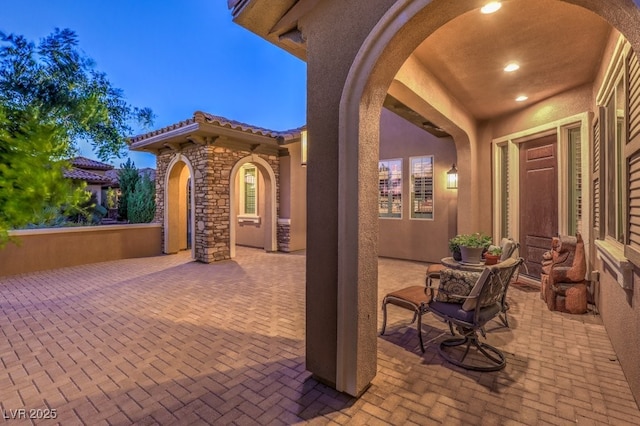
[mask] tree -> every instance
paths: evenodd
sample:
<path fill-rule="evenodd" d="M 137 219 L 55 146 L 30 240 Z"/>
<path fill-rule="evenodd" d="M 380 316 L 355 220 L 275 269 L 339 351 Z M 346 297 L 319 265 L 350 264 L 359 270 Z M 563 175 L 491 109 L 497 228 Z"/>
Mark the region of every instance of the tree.
<path fill-rule="evenodd" d="M 147 174 L 144 174 L 136 183 L 134 192 L 128 195 L 128 218 L 131 223 L 147 223 L 152 221 L 155 215 L 155 183 L 151 180 Z"/>
<path fill-rule="evenodd" d="M 93 61 L 79 52 L 77 36 L 70 29 L 56 30 L 37 45 L 19 35 L 0 33 L 0 246 L 6 242 L 8 229 L 18 228 L 45 219 L 54 212 L 75 210 L 87 198 L 62 177 L 64 169 L 70 166 L 64 161 L 75 153 L 77 140 L 86 140 L 91 143 L 97 156 L 103 161 L 122 156 L 127 146 L 126 137 L 133 132 L 130 123 L 134 120 L 146 126 L 151 124 L 153 116 L 151 110 L 132 107 L 124 100 L 122 90 L 112 87 L 105 74 L 95 70 Z"/>
<path fill-rule="evenodd" d="M 35 111 L 31 111 L 31 115 L 25 114 L 21 123 L 10 123 L 6 117 L 5 110 L 0 103 L 0 247 L 8 241 L 8 229 L 22 227 L 30 224 L 49 223 L 62 214 L 73 214 L 80 210 L 79 206 L 87 200 L 89 195 L 82 187 L 75 187 L 71 181 L 63 177 L 63 171 L 68 166 L 65 160 L 66 148 L 59 128 L 56 124 L 43 123 Z"/>
<path fill-rule="evenodd" d="M 129 209 L 128 205 L 130 196 L 136 189 L 136 185 L 140 179 L 138 171 L 131 159 L 127 159 L 127 163 L 121 164 L 121 168 L 118 172 L 119 181 L 121 192 L 118 207 L 118 214 L 121 220 L 129 220 Z"/>

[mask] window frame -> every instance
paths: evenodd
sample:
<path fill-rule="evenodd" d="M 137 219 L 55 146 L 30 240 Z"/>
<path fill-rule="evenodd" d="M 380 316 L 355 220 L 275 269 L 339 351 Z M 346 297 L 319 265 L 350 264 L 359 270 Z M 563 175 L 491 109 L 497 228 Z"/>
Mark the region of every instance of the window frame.
<path fill-rule="evenodd" d="M 245 218 L 259 218 L 259 172 L 257 166 L 252 163 L 247 163 L 241 166 L 240 171 L 239 200 L 239 212 L 238 216 L 240 219 Z M 254 203 L 255 211 L 252 213 L 247 212 L 246 207 L 247 185 L 248 183 L 246 179 L 247 172 L 252 170 L 255 174 L 254 191 Z"/>
<path fill-rule="evenodd" d="M 394 158 L 392 159 L 383 159 L 379 160 L 378 170 L 379 174 L 378 181 L 378 219 L 388 219 L 401 220 L 403 217 L 403 203 L 402 196 L 404 191 L 403 158 Z M 381 175 L 383 172 L 383 163 L 389 163 L 389 176 L 386 178 L 389 183 L 387 183 L 387 213 L 382 213 L 383 200 L 382 191 L 382 180 Z M 393 208 L 394 204 L 393 195 L 391 196 L 391 200 L 389 203 L 389 196 L 392 191 L 396 191 L 399 190 L 399 213 L 394 213 Z M 391 163 L 394 163 L 400 167 L 399 173 L 399 177 L 393 178 L 391 177 Z M 390 182 L 394 178 L 396 182 Z"/>
<path fill-rule="evenodd" d="M 603 229 L 599 239 L 606 241 L 622 250 L 626 242 L 627 236 L 627 230 L 626 211 L 627 207 L 625 178 L 626 172 L 626 167 L 624 159 L 624 150 L 627 142 L 626 121 L 626 83 L 624 67 L 619 67 L 612 75 L 612 83 L 604 93 L 603 100 L 598 106 L 603 109 L 604 129 L 601 133 L 600 167 L 604 169 L 602 173 L 603 177 L 601 184 L 601 214 L 606 215 L 601 222 Z M 622 101 L 622 105 L 617 104 Z"/>
<path fill-rule="evenodd" d="M 413 156 L 409 157 L 409 168 L 410 188 L 409 192 L 410 198 L 410 213 L 409 218 L 410 220 L 431 221 L 435 220 L 435 186 L 434 182 L 435 178 L 435 164 L 434 155 L 421 155 L 419 156 Z M 423 160 L 425 159 L 429 159 L 431 168 L 431 181 L 430 185 L 431 197 L 431 211 L 422 214 L 430 214 L 430 216 L 421 217 L 417 217 L 414 215 L 422 213 L 415 211 L 416 195 L 414 164 L 414 160 Z M 420 178 L 428 179 L 427 175 Z M 427 186 L 430 184 L 424 184 Z M 428 189 L 424 190 L 428 192 Z"/>

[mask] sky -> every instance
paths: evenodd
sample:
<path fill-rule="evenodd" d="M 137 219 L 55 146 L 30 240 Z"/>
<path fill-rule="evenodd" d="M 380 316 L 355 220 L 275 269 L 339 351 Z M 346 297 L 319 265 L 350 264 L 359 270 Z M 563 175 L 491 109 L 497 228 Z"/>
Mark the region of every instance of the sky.
<path fill-rule="evenodd" d="M 151 108 L 156 116 L 153 127 L 149 129 L 136 128 L 136 134 L 163 127 L 189 118 L 198 110 L 273 130 L 285 130 L 302 126 L 306 120 L 306 64 L 290 54 L 234 23 L 224 0 L 0 0 L 0 31 L 20 34 L 35 42 L 48 35 L 56 28 L 69 28 L 78 34 L 79 49 L 96 62 L 96 69 L 105 73 L 113 86 L 123 90 L 125 100 L 133 106 Z M 130 157 L 138 168 L 155 166 L 155 156 L 147 153 L 131 153 Z M 80 155 L 97 159 L 88 144 L 81 144 Z M 125 162 L 124 158 L 111 161 L 116 167 Z"/>

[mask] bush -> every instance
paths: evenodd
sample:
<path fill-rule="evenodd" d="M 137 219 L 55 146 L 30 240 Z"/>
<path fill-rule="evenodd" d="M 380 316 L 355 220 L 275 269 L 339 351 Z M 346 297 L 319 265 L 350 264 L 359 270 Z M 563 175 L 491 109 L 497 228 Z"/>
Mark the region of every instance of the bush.
<path fill-rule="evenodd" d="M 155 215 L 155 183 L 145 174 L 137 181 L 133 192 L 128 194 L 127 198 L 128 212 L 128 218 L 130 223 L 148 223 L 152 221 Z"/>
<path fill-rule="evenodd" d="M 118 173 L 119 182 L 121 190 L 121 196 L 118 203 L 118 214 L 121 220 L 132 220 L 129 216 L 129 202 L 130 196 L 135 190 L 137 184 L 140 179 L 138 171 L 131 159 L 128 159 L 127 162 L 121 165 L 121 169 Z"/>

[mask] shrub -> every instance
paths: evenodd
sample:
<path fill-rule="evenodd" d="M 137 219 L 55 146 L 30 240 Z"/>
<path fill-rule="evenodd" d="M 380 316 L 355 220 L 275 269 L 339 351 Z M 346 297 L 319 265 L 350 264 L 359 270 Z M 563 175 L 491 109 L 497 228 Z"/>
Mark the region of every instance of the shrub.
<path fill-rule="evenodd" d="M 130 223 L 147 223 L 153 220 L 155 213 L 155 183 L 145 174 L 137 181 L 133 192 L 127 195 L 128 213 L 128 218 Z"/>

